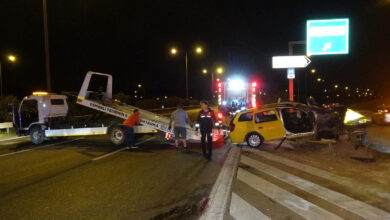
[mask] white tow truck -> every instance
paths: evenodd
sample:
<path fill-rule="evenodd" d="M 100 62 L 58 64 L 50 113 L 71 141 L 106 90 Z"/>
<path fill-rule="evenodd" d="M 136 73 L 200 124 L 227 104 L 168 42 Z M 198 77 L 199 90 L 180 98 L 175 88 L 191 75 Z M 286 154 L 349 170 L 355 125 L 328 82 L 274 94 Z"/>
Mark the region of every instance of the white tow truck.
<path fill-rule="evenodd" d="M 125 135 L 122 126 L 118 124 L 109 126 L 102 125 L 98 127 L 89 127 L 85 125 L 80 127 L 72 126 L 68 102 L 68 97 L 64 95 L 55 94 L 44 92 L 34 92 L 31 96 L 25 96 L 16 110 L 12 104 L 13 123 L 17 136 L 25 136 L 29 135 L 32 143 L 39 144 L 54 137 L 97 135 L 109 135 L 112 143 L 119 146 L 125 142 Z M 80 91 L 77 98 L 77 103 L 86 107 L 94 109 L 103 113 L 112 115 L 120 118 L 125 119 L 131 114 L 136 107 L 124 104 L 119 104 L 112 101 L 112 88 L 113 82 L 112 75 L 89 71 L 86 75 Z M 172 136 L 172 131 L 168 130 L 169 118 L 145 110 L 139 109 L 141 116 L 141 125 L 135 126 L 135 133 L 155 133 L 159 130 Z M 97 76 L 105 78 L 106 82 L 106 86 L 105 90 L 97 91 L 89 91 L 90 84 L 92 76 Z M 187 127 L 188 139 L 199 140 L 199 136 L 197 136 L 192 128 Z"/>

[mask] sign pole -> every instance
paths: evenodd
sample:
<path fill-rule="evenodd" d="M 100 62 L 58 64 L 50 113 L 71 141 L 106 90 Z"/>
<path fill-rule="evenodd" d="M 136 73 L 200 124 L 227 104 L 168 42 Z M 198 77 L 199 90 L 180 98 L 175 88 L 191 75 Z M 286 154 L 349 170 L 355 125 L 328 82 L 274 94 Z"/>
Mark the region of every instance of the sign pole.
<path fill-rule="evenodd" d="M 293 68 L 289 68 L 287 71 L 287 77 L 289 81 L 289 101 L 293 101 L 293 82 L 294 84 L 293 80 L 295 77 L 295 69 Z"/>
<path fill-rule="evenodd" d="M 294 79 L 292 78 L 290 79 L 289 80 L 289 101 L 292 102 L 294 101 Z M 293 55 L 293 51 L 294 43 L 290 41 L 288 42 L 289 56 L 292 56 Z M 295 75 L 295 70 L 294 73 Z"/>
<path fill-rule="evenodd" d="M 289 56 L 292 56 L 293 54 L 293 49 L 294 45 L 299 44 L 304 44 L 307 42 L 303 41 L 290 41 L 288 42 Z M 294 83 L 293 79 L 289 79 L 289 99 L 291 102 L 294 101 Z"/>
<path fill-rule="evenodd" d="M 289 79 L 289 101 L 293 102 L 294 100 L 294 79 Z"/>

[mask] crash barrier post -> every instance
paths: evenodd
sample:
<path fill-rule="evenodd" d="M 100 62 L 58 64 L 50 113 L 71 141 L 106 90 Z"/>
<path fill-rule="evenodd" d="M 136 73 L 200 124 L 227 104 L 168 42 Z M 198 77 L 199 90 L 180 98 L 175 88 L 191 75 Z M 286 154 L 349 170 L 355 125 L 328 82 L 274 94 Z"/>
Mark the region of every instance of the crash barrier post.
<path fill-rule="evenodd" d="M 13 126 L 12 122 L 3 122 L 5 123 L 0 123 L 0 130 L 5 129 L 7 130 L 7 134 L 9 134 L 9 129 L 12 128 L 13 128 Z"/>

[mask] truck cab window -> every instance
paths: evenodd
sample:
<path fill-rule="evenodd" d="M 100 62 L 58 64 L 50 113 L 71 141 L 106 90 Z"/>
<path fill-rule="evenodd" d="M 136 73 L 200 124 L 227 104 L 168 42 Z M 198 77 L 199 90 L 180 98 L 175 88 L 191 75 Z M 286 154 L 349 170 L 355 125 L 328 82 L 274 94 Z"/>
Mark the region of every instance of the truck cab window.
<path fill-rule="evenodd" d="M 51 106 L 52 105 L 64 105 L 65 103 L 64 99 L 50 99 Z"/>

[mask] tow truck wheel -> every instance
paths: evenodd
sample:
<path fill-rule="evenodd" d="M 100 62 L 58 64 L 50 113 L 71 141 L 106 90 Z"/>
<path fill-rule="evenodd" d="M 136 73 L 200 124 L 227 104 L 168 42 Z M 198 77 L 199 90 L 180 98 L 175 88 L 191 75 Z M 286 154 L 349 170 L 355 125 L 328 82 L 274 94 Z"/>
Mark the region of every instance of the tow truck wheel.
<path fill-rule="evenodd" d="M 257 148 L 260 147 L 263 143 L 264 142 L 264 138 L 260 135 L 256 133 L 252 133 L 248 134 L 248 135 L 246 140 L 248 145 L 249 146 L 253 148 Z"/>
<path fill-rule="evenodd" d="M 110 139 L 113 144 L 118 146 L 119 145 L 123 145 L 125 141 L 125 138 L 126 136 L 123 128 L 119 126 L 116 126 L 111 129 L 110 135 Z"/>
<path fill-rule="evenodd" d="M 37 126 L 33 127 L 30 131 L 30 138 L 32 143 L 37 144 L 41 144 L 44 140 L 44 133 L 40 126 Z"/>

